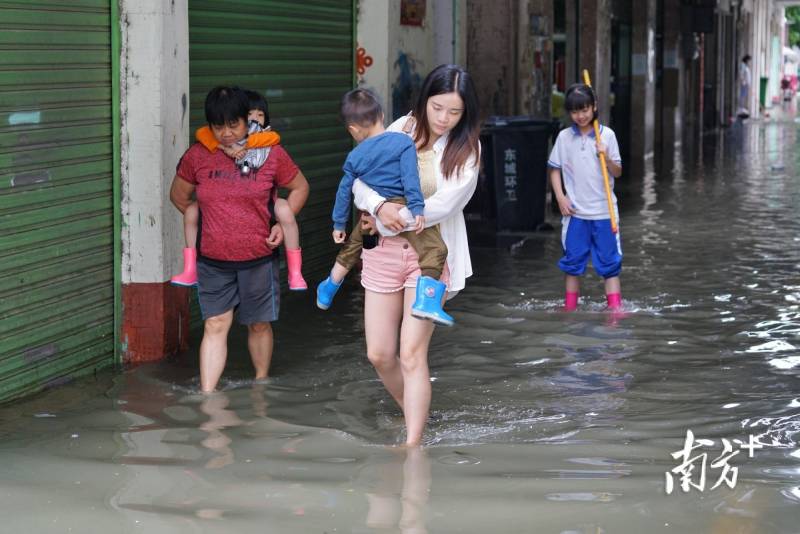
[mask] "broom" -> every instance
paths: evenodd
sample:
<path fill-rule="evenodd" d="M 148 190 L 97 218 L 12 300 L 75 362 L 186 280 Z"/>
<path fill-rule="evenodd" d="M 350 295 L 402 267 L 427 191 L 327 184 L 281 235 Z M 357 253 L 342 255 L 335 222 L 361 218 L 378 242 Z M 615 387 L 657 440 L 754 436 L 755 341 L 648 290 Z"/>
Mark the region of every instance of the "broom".
<path fill-rule="evenodd" d="M 612 232 L 616 234 L 618 230 L 615 214 L 613 207 L 612 196 L 606 161 L 604 152 L 600 152 L 599 154 L 605 189 L 609 213 Z M 593 125 L 596 141 L 599 147 L 600 139 L 599 127 L 596 117 L 593 121 Z M 584 83 L 590 87 L 591 87 L 591 83 L 588 70 L 584 69 L 583 71 Z"/>

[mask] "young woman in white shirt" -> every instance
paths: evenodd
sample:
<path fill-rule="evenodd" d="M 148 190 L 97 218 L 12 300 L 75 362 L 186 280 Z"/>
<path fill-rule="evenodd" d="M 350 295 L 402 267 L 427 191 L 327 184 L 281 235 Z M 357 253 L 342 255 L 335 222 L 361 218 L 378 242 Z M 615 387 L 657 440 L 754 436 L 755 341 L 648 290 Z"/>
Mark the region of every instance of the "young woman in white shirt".
<path fill-rule="evenodd" d="M 478 101 L 473 82 L 465 70 L 455 65 L 440 65 L 425 78 L 416 104 L 410 113 L 394 122 L 387 130 L 406 132 L 417 145 L 421 184 L 425 200 L 425 226 L 439 225 L 441 235 L 448 248 L 447 265 L 441 280 L 446 283 L 448 300 L 464 287 L 466 278 L 472 274 L 463 210 L 476 188 L 480 161 Z M 434 326 L 433 322 L 417 319 L 411 315 L 411 306 L 415 299 L 416 279 L 420 273 L 415 252 L 402 237 L 381 237 L 378 246 L 363 252 L 362 284 L 365 288 L 365 332 L 368 357 L 384 385 L 403 411 L 406 427 L 406 445 L 415 446 L 421 443 L 431 401 L 431 387 L 428 363 L 428 349 Z M 404 206 L 388 202 L 357 179 L 353 189 L 356 205 L 378 219 L 367 217 L 363 224 L 368 228 L 373 224 L 399 233 L 407 223 L 400 211 Z"/>

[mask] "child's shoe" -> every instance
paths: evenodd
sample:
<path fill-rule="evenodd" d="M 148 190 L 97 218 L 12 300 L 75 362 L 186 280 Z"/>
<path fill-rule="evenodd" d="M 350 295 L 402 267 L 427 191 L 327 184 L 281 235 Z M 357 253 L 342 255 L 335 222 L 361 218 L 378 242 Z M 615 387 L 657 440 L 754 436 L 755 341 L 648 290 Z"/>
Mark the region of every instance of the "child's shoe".
<path fill-rule="evenodd" d="M 437 324 L 448 326 L 453 326 L 455 320 L 443 310 L 441 305 L 446 288 L 446 284 L 431 277 L 427 276 L 419 276 L 416 288 L 416 298 L 411 310 L 411 315 L 417 318 L 430 320 Z"/>
<path fill-rule="evenodd" d="M 286 258 L 288 275 L 289 289 L 295 291 L 303 291 L 307 290 L 308 286 L 301 273 L 302 259 L 301 249 L 290 249 L 286 248 Z"/>
<path fill-rule="evenodd" d="M 183 248 L 184 267 L 182 273 L 171 278 L 170 282 L 175 285 L 189 287 L 197 286 L 196 248 Z"/>
<path fill-rule="evenodd" d="M 578 292 L 571 292 L 567 291 L 565 294 L 564 311 L 573 311 L 577 309 L 579 294 Z"/>
<path fill-rule="evenodd" d="M 317 306 L 321 309 L 326 310 L 329 308 L 336 293 L 341 286 L 341 282 L 337 284 L 332 279 L 330 275 L 317 286 Z"/>
<path fill-rule="evenodd" d="M 616 327 L 621 319 L 627 318 L 628 313 L 623 310 L 622 302 L 620 293 L 614 293 L 612 294 L 607 294 L 607 311 L 608 309 L 607 318 L 607 326 Z"/>

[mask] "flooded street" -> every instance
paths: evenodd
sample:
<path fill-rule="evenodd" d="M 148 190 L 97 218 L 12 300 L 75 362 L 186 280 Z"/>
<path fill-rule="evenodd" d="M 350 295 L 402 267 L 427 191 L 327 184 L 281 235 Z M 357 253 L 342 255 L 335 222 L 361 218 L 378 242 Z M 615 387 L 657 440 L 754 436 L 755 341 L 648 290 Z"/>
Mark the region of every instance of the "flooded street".
<path fill-rule="evenodd" d="M 262 384 L 249 382 L 250 364 L 239 328 L 219 394 L 197 394 L 196 355 L 74 383 L 0 409 L 0 532 L 147 532 L 151 534 L 209 532 L 332 533 L 398 532 L 541 533 L 800 533 L 800 235 L 800 142 L 797 123 L 788 120 L 735 125 L 720 138 L 707 137 L 700 156 L 680 161 L 671 172 L 625 175 L 618 182 L 624 262 L 621 277 L 625 313 L 606 313 L 602 282 L 593 272 L 584 279 L 578 312 L 562 313 L 563 279 L 555 264 L 560 255 L 559 230 L 534 235 L 511 248 L 473 247 L 474 278 L 448 308 L 457 321 L 455 329 L 436 329 L 431 350 L 432 412 L 423 450 L 408 451 L 388 446 L 402 442 L 402 417 L 366 361 L 361 318 L 363 296 L 353 275 L 328 313 L 313 308 L 312 295 L 285 295 L 271 378 Z M 693 485 L 684 493 L 678 467 L 691 460 Z M 680 455 L 689 430 L 695 437 L 688 460 Z M 673 473 L 674 487 L 667 492 L 667 473 Z"/>

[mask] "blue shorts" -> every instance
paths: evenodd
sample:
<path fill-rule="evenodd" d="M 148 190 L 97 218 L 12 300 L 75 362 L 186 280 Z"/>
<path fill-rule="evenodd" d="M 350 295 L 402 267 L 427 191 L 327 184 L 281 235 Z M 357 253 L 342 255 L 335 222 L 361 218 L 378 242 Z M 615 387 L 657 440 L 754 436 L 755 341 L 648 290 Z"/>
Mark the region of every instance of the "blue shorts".
<path fill-rule="evenodd" d="M 617 277 L 621 271 L 622 255 L 619 230 L 615 235 L 611 230 L 610 219 L 594 220 L 587 220 L 572 216 L 564 216 L 562 220 L 562 246 L 564 250 L 564 254 L 558 264 L 559 268 L 568 275 L 579 276 L 584 274 L 591 253 L 592 263 L 597 274 L 605 278 Z"/>
<path fill-rule="evenodd" d="M 247 325 L 258 323 L 272 322 L 278 319 L 280 303 L 280 284 L 278 274 L 278 265 L 273 254 L 267 262 L 246 269 L 224 268 L 208 264 L 202 261 L 197 261 L 198 279 L 198 298 L 203 320 L 223 314 L 232 309 L 238 311 L 238 321 L 242 324 Z"/>

